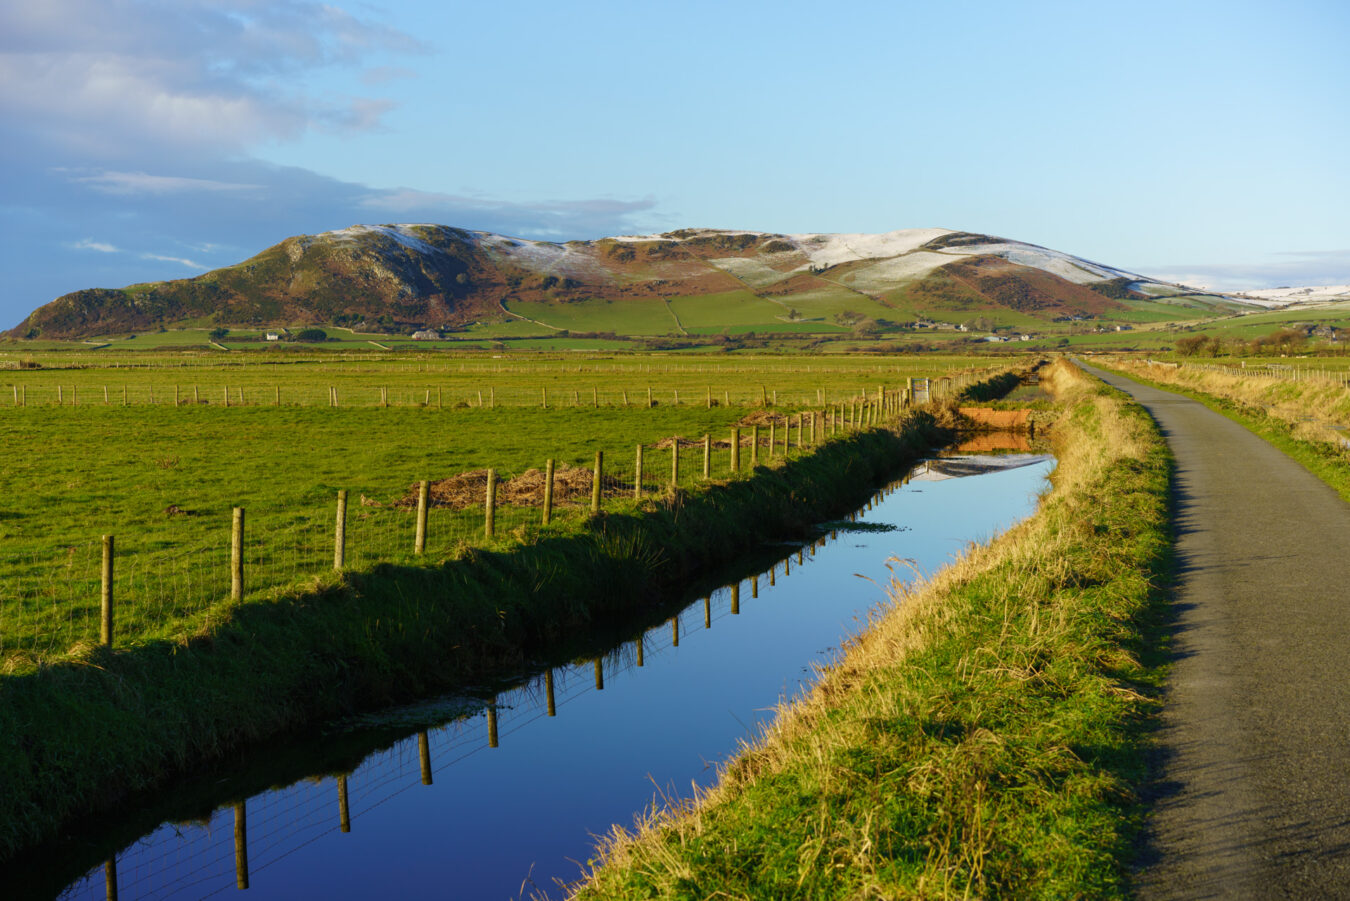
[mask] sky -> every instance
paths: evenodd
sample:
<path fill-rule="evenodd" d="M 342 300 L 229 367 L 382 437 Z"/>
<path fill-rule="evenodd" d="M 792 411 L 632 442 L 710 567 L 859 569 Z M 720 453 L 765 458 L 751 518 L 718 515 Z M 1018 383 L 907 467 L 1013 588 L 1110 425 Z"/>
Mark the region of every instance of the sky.
<path fill-rule="evenodd" d="M 1153 277 L 1226 289 L 1350 283 L 1350 5 L 1341 0 L 1113 2 L 751 2 L 372 2 L 275 0 L 0 0 L 0 328 L 18 323 L 34 308 L 68 291 L 190 276 L 247 258 L 286 237 L 366 223 L 431 222 L 553 241 L 704 226 L 782 232 L 872 232 L 939 226 L 1031 242 Z"/>

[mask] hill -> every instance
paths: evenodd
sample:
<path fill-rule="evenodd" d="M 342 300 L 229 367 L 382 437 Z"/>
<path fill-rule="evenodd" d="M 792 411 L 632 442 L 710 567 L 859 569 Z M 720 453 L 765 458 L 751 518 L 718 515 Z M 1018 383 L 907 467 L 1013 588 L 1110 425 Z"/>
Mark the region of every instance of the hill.
<path fill-rule="evenodd" d="M 1195 297 L 1179 287 L 1035 245 L 947 229 L 912 229 L 879 234 L 789 234 L 703 229 L 560 243 L 521 240 L 491 233 L 426 224 L 361 226 L 289 238 L 240 263 L 188 279 L 71 292 L 37 309 L 8 334 L 13 337 L 86 338 L 188 325 L 291 326 L 333 324 L 392 333 L 524 320 L 547 330 L 613 331 L 620 334 L 685 335 L 731 330 L 790 331 L 896 326 L 926 319 L 952 323 L 981 318 L 1009 326 L 1066 318 L 1122 318 L 1166 304 L 1193 318 L 1199 308 L 1230 304 L 1225 298 Z"/>

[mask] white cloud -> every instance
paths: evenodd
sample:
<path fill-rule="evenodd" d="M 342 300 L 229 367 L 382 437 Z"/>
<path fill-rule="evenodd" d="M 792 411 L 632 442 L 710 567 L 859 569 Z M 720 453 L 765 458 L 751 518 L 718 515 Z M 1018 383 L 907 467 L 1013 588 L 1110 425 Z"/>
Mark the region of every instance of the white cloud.
<path fill-rule="evenodd" d="M 239 152 L 262 140 L 295 138 L 308 129 L 363 130 L 375 127 L 392 104 L 383 98 L 312 96 L 299 87 L 307 72 L 328 67 L 358 67 L 367 58 L 384 52 L 411 53 L 425 49 L 416 39 L 385 26 L 311 0 L 176 0 L 170 4 L 135 0 L 46 0 L 32 4 L 0 3 L 0 115 L 64 149 L 104 159 L 166 144 L 176 148 L 211 148 L 218 152 Z"/>
<path fill-rule="evenodd" d="M 139 254 L 142 259 L 173 263 L 197 270 L 204 271 L 210 268 L 206 266 L 189 259 L 167 255 L 148 253 Z"/>
<path fill-rule="evenodd" d="M 103 253 L 117 253 L 121 251 L 116 246 L 109 243 L 95 241 L 91 239 L 85 239 L 69 244 L 72 249 L 91 250 Z"/>
<path fill-rule="evenodd" d="M 94 175 L 70 176 L 70 181 L 88 185 L 104 193 L 124 195 L 137 194 L 156 194 L 209 191 L 213 192 L 254 190 L 262 188 L 256 184 L 236 183 L 200 178 L 148 174 L 143 172 L 122 172 L 106 170 Z"/>
<path fill-rule="evenodd" d="M 1350 250 L 1317 250 L 1313 251 L 1289 251 L 1273 253 L 1266 260 L 1231 263 L 1190 264 L 1178 266 L 1143 267 L 1139 270 L 1164 281 L 1217 291 L 1236 291 L 1266 289 L 1290 286 L 1312 286 L 1350 283 Z"/>

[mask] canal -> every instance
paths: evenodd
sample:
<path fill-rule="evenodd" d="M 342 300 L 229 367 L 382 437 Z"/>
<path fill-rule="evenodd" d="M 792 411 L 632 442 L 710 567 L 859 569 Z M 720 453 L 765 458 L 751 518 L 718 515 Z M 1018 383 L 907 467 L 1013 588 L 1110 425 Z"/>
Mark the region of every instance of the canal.
<path fill-rule="evenodd" d="M 517 681 L 328 725 L 314 735 L 253 753 L 224 772 L 170 790 L 82 837 L 29 855 L 4 876 L 8 897 L 156 899 L 201 898 L 245 889 L 255 898 L 461 897 L 466 898 L 562 897 L 560 885 L 581 877 L 599 834 L 715 781 L 717 767 L 773 717 L 776 703 L 800 693 L 886 598 L 889 583 L 939 570 L 973 542 L 986 541 L 1031 512 L 1054 462 L 1044 454 L 954 454 L 924 462 L 843 521 L 822 524 L 816 536 L 768 549 L 754 569 L 703 589 L 668 619 L 617 642 L 608 651 L 541 668 Z"/>

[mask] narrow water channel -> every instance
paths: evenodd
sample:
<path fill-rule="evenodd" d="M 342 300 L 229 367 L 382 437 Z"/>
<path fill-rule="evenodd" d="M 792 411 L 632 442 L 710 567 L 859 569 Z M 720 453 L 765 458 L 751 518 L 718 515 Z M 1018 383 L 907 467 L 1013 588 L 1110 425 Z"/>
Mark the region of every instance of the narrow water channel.
<path fill-rule="evenodd" d="M 580 660 L 537 674 L 526 684 L 500 690 L 492 707 L 480 698 L 445 698 L 334 726 L 313 742 L 260 755 L 235 774 L 177 793 L 172 820 L 159 823 L 142 810 L 82 845 L 32 855 L 3 880 L 5 897 L 156 899 L 200 898 L 247 889 L 253 898 L 490 897 L 562 896 L 558 882 L 577 880 L 599 836 L 666 798 L 685 797 L 715 779 L 716 766 L 767 722 L 780 698 L 797 694 L 884 598 L 889 580 L 939 570 L 973 541 L 986 540 L 1030 513 L 1054 461 L 1045 455 L 947 456 L 923 463 L 844 522 L 824 524 L 819 540 L 781 546 L 760 571 L 697 597 L 668 621 L 614 647 L 597 660 Z M 97 847 L 117 847 L 115 854 L 90 854 Z"/>

